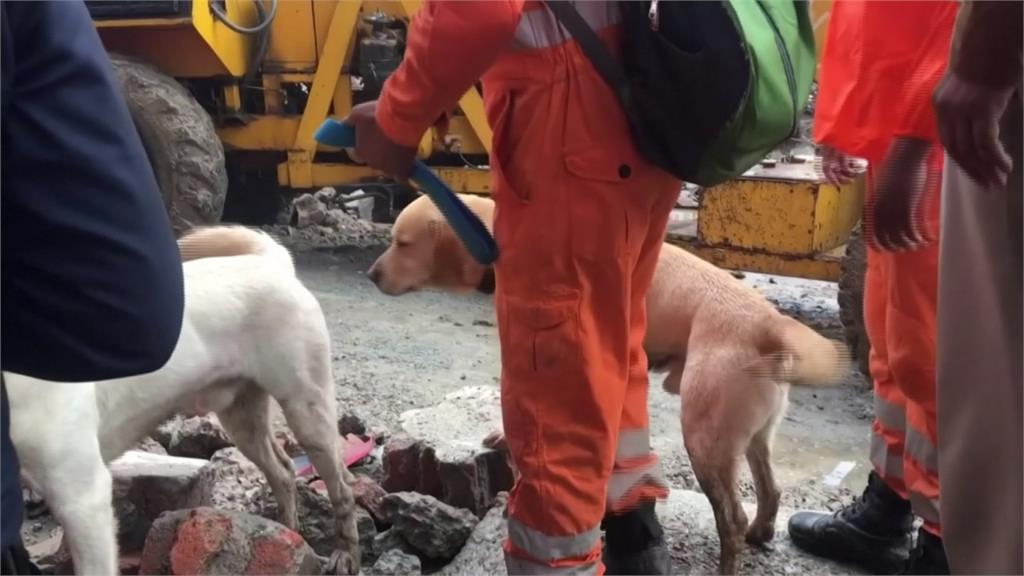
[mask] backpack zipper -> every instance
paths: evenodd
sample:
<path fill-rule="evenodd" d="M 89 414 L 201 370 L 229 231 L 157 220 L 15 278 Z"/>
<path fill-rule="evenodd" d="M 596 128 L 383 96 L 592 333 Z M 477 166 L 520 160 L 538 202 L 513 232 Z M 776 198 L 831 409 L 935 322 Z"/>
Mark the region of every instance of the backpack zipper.
<path fill-rule="evenodd" d="M 771 26 L 775 37 L 776 43 L 783 65 L 787 80 L 792 106 L 792 125 L 789 137 L 797 135 L 799 118 L 797 101 L 795 73 L 793 67 L 790 55 L 782 37 L 781 33 L 769 12 L 765 7 L 762 0 L 757 0 L 758 5 Z"/>

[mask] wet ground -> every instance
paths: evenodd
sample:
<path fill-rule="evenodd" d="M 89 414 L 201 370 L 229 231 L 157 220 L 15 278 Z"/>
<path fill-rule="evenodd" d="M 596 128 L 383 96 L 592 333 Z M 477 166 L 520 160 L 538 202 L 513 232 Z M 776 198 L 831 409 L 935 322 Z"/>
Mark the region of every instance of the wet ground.
<path fill-rule="evenodd" d="M 468 385 L 499 385 L 498 345 L 491 298 L 481 295 L 451 295 L 435 292 L 422 292 L 395 298 L 380 294 L 363 273 L 376 255 L 375 249 L 301 253 L 297 259 L 300 275 L 321 302 L 333 333 L 335 373 L 342 410 L 357 412 L 369 425 L 398 430 L 398 415 L 408 409 L 435 405 L 448 393 Z M 851 490 L 859 492 L 868 475 L 867 455 L 871 408 L 871 395 L 861 375 L 852 372 L 842 385 L 832 388 L 792 388 L 790 407 L 777 433 L 774 461 L 786 508 L 834 508 Z M 831 338 L 841 338 L 835 284 L 749 274 L 742 280 L 757 287 L 784 312 L 794 316 Z M 661 456 L 673 487 L 695 489 L 696 485 L 682 443 L 677 397 L 667 395 L 655 380 L 650 396 L 652 443 Z M 752 500 L 752 491 L 743 466 L 745 494 Z"/>

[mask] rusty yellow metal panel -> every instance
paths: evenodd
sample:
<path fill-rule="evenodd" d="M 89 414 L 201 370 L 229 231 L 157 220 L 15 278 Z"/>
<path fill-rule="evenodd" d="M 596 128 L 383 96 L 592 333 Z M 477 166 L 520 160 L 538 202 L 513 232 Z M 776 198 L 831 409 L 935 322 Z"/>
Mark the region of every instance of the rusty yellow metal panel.
<path fill-rule="evenodd" d="M 229 75 L 242 76 L 246 71 L 249 61 L 251 37 L 237 33 L 218 21 L 210 12 L 208 0 L 193 0 L 191 18 L 156 18 L 109 20 L 95 23 L 107 51 L 135 57 L 152 64 L 165 73 L 179 78 L 192 78 Z M 256 13 L 251 0 L 226 0 L 225 9 L 228 18 L 241 25 L 250 26 L 255 24 Z"/>
<path fill-rule="evenodd" d="M 317 47 L 314 23 L 314 4 L 332 5 L 336 3 L 310 0 L 279 0 L 277 13 L 271 26 L 270 35 L 271 41 L 263 68 L 268 71 L 293 72 L 300 71 L 311 72 L 315 70 L 317 61 Z M 326 29 L 328 17 L 325 21 L 325 35 Z"/>
<path fill-rule="evenodd" d="M 837 281 L 839 277 L 842 249 L 835 250 L 828 253 L 807 257 L 798 257 L 735 249 L 710 247 L 699 244 L 692 238 L 675 235 L 669 235 L 666 240 L 670 243 L 680 246 L 719 267 L 726 269 L 828 281 Z"/>
<path fill-rule="evenodd" d="M 343 184 L 356 185 L 362 181 L 379 178 L 382 174 L 366 166 L 336 163 L 319 163 L 311 165 L 310 170 L 312 178 L 309 184 L 299 185 L 290 180 L 292 172 L 290 162 L 285 162 L 278 165 L 278 176 L 279 184 L 286 187 L 309 187 L 316 188 Z M 471 168 L 454 168 L 434 167 L 435 172 L 454 192 L 486 195 L 491 193 L 490 172 Z"/>
<path fill-rule="evenodd" d="M 814 218 L 817 186 L 810 183 L 777 182 L 752 180 L 734 180 L 703 191 L 701 199 L 698 226 L 698 237 L 701 243 L 710 246 L 723 246 L 791 255 L 807 255 L 813 253 Z"/>
<path fill-rule="evenodd" d="M 812 163 L 755 167 L 739 179 L 702 191 L 697 231 L 699 244 L 711 247 L 723 247 L 795 257 L 809 257 L 841 245 L 858 220 L 863 200 L 863 180 L 859 179 L 840 190 L 824 183 L 818 176 Z"/>

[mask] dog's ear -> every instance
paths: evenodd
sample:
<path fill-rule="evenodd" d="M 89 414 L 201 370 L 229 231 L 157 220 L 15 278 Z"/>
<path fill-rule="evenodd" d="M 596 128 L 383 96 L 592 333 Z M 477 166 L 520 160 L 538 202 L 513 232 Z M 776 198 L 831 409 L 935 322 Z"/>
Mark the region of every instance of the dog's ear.
<path fill-rule="evenodd" d="M 470 289 L 476 288 L 480 282 L 481 266 L 473 260 L 468 251 L 444 219 L 440 216 L 429 221 L 428 226 L 434 242 L 434 264 L 432 272 L 435 281 L 438 285 Z"/>

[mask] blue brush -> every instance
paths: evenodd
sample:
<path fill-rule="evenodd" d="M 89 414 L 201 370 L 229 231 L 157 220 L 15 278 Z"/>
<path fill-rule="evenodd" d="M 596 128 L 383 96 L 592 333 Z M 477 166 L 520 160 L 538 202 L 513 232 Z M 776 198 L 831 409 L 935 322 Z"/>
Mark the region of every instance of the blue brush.
<path fill-rule="evenodd" d="M 496 243 L 486 227 L 480 220 L 455 194 L 449 187 L 420 160 L 415 160 L 410 178 L 435 204 L 473 258 L 482 265 L 490 266 L 498 259 L 498 249 Z M 328 118 L 318 129 L 314 136 L 317 141 L 323 144 L 340 148 L 350 148 L 355 146 L 355 127 Z"/>

